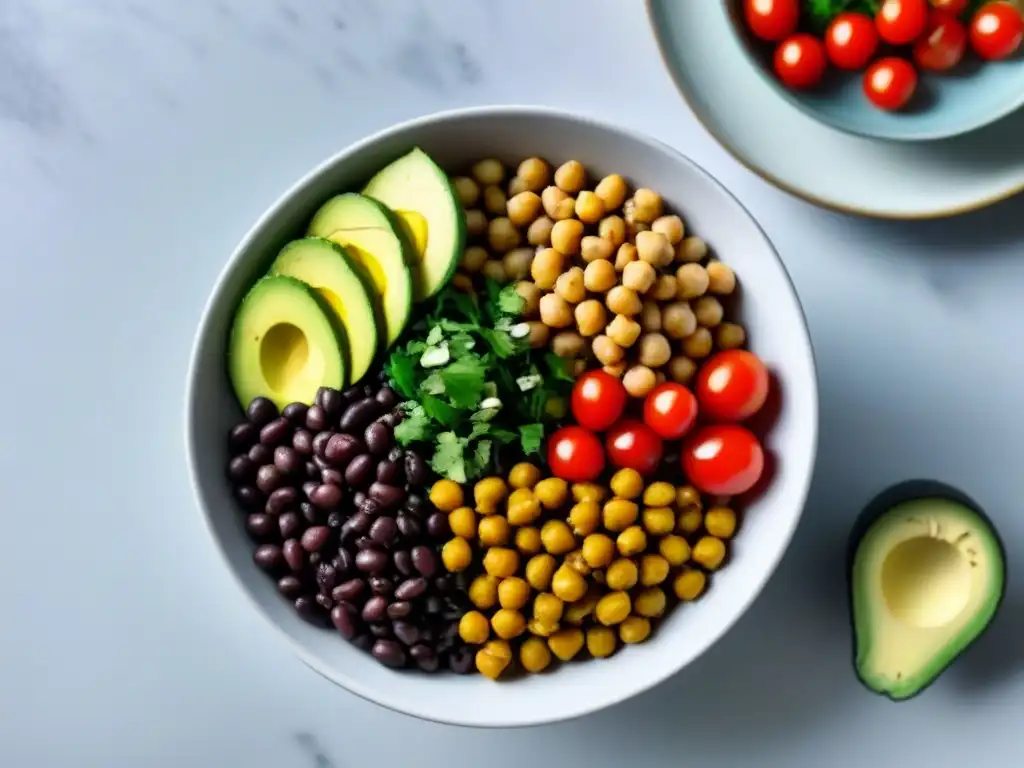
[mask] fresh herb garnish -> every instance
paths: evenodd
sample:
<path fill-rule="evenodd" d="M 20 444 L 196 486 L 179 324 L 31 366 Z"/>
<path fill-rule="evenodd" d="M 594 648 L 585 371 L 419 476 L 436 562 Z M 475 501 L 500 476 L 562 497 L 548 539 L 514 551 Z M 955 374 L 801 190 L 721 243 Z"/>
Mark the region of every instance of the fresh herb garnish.
<path fill-rule="evenodd" d="M 834 18 L 844 12 L 858 12 L 873 16 L 877 13 L 882 4 L 882 0 L 803 0 L 804 11 L 809 24 L 816 32 L 823 32 Z"/>

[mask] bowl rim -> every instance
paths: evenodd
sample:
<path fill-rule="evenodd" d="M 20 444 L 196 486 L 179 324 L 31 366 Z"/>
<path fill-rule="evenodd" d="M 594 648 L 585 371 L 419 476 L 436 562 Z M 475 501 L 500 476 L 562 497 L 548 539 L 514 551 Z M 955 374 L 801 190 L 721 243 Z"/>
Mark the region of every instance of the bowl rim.
<path fill-rule="evenodd" d="M 505 105 L 494 104 L 441 110 L 387 126 L 346 146 L 326 158 L 289 186 L 251 225 L 232 252 L 219 273 L 204 304 L 198 326 L 193 338 L 187 370 L 184 402 L 185 450 L 192 494 L 211 540 L 234 584 L 256 612 L 302 663 L 325 679 L 364 700 L 400 714 L 439 724 L 485 729 L 530 727 L 574 720 L 628 700 L 657 687 L 702 656 L 734 627 L 765 589 L 788 550 L 803 515 L 817 464 L 820 416 L 819 379 L 813 343 L 805 311 L 793 280 L 770 238 L 753 215 L 725 185 L 695 161 L 664 142 L 643 133 L 591 115 L 553 107 L 523 104 Z M 797 486 L 797 513 L 791 517 L 781 545 L 745 599 L 716 636 L 712 637 L 685 663 L 665 665 L 663 675 L 647 683 L 619 689 L 611 697 L 591 699 L 570 711 L 552 716 L 532 716 L 481 723 L 468 723 L 420 710 L 413 711 L 403 706 L 400 697 L 367 688 L 326 664 L 299 644 L 264 610 L 246 585 L 241 573 L 233 567 L 226 546 L 215 531 L 211 511 L 204 502 L 199 485 L 198 455 L 192 448 L 196 437 L 190 413 L 195 391 L 202 339 L 209 334 L 213 307 L 219 300 L 228 276 L 268 222 L 280 214 L 302 190 L 330 168 L 395 135 L 430 125 L 483 117 L 526 117 L 583 123 L 669 155 L 687 165 L 731 200 L 759 232 L 789 287 L 790 294 L 799 315 L 805 342 L 800 353 L 806 355 L 812 382 L 809 407 L 811 418 L 809 426 L 810 461 Z"/>

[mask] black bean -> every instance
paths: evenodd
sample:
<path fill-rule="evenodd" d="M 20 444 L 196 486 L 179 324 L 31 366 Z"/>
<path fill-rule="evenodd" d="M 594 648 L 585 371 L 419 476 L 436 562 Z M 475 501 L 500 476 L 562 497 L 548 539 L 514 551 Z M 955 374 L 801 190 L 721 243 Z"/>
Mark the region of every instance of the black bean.
<path fill-rule="evenodd" d="M 352 404 L 345 411 L 340 420 L 340 428 L 344 431 L 352 433 L 363 431 L 379 413 L 379 406 L 372 397 L 368 397 Z"/>
<path fill-rule="evenodd" d="M 324 410 L 329 419 L 334 419 L 340 416 L 345 404 L 344 396 L 338 390 L 331 388 L 321 387 L 317 394 L 316 401 Z"/>
<path fill-rule="evenodd" d="M 412 611 L 412 605 L 407 601 L 398 601 L 389 605 L 387 611 L 388 617 L 392 619 L 402 619 L 408 617 Z"/>
<path fill-rule="evenodd" d="M 283 554 L 284 559 L 290 569 L 295 572 L 300 572 L 304 566 L 305 560 L 305 554 L 301 545 L 297 539 L 292 538 L 285 541 L 281 549 Z"/>
<path fill-rule="evenodd" d="M 256 485 L 261 491 L 268 494 L 280 487 L 284 481 L 283 473 L 273 464 L 268 464 L 259 468 L 257 472 Z"/>
<path fill-rule="evenodd" d="M 235 456 L 229 463 L 228 468 L 228 478 L 233 482 L 237 484 L 251 482 L 256 473 L 257 465 L 246 455 Z"/>
<path fill-rule="evenodd" d="M 361 571 L 373 574 L 381 572 L 387 566 L 388 558 L 383 552 L 373 549 L 363 549 L 356 554 L 355 559 L 355 565 Z"/>
<path fill-rule="evenodd" d="M 337 529 L 341 527 L 345 518 L 340 511 L 331 511 L 327 517 L 326 524 L 333 529 Z"/>
<path fill-rule="evenodd" d="M 440 576 L 435 578 L 433 582 L 435 590 L 440 593 L 443 594 L 450 592 L 453 586 L 452 582 L 448 578 L 447 576 Z"/>
<path fill-rule="evenodd" d="M 379 503 L 383 509 L 395 509 L 402 505 L 406 498 L 406 493 L 403 488 L 377 482 L 373 482 L 368 489 L 368 496 Z"/>
<path fill-rule="evenodd" d="M 304 468 L 304 475 L 307 480 L 319 483 L 322 479 L 322 472 L 316 463 L 312 461 L 306 461 Z"/>
<path fill-rule="evenodd" d="M 390 623 L 382 622 L 380 623 L 372 624 L 369 628 L 371 633 L 375 638 L 388 639 L 393 639 L 393 634 Z"/>
<path fill-rule="evenodd" d="M 276 570 L 282 563 L 283 557 L 282 548 L 275 544 L 265 544 L 256 548 L 253 556 L 254 560 L 259 567 L 268 572 Z"/>
<path fill-rule="evenodd" d="M 261 429 L 260 434 L 260 440 L 261 444 L 271 447 L 275 446 L 284 442 L 290 437 L 290 425 L 286 418 L 280 417 L 275 419 Z"/>
<path fill-rule="evenodd" d="M 339 470 L 329 467 L 321 471 L 321 482 L 340 486 L 344 484 L 344 474 Z"/>
<path fill-rule="evenodd" d="M 302 517 L 308 524 L 321 524 L 322 520 L 322 511 L 312 504 L 307 501 L 304 501 L 299 504 L 299 510 Z"/>
<path fill-rule="evenodd" d="M 324 458 L 315 454 L 312 459 L 313 464 L 315 465 L 321 474 L 322 478 L 322 472 L 326 469 L 331 469 L 332 465 Z"/>
<path fill-rule="evenodd" d="M 365 450 L 362 441 L 352 435 L 341 433 L 331 435 L 322 454 L 327 461 L 336 466 L 343 469 L 353 459 Z"/>
<path fill-rule="evenodd" d="M 428 478 L 427 466 L 425 462 L 419 454 L 410 451 L 405 454 L 405 472 L 408 482 L 413 485 L 424 486 Z"/>
<path fill-rule="evenodd" d="M 449 649 L 455 647 L 459 639 L 458 622 L 445 622 L 438 637 L 438 645 Z"/>
<path fill-rule="evenodd" d="M 393 411 L 380 417 L 379 421 L 392 431 L 403 419 L 403 414 L 397 411 Z"/>
<path fill-rule="evenodd" d="M 420 669 L 427 672 L 435 672 L 439 667 L 439 658 L 436 652 L 428 646 L 423 644 L 418 644 L 412 646 L 409 650 L 409 654 Z"/>
<path fill-rule="evenodd" d="M 426 579 L 417 577 L 408 579 L 399 584 L 394 593 L 396 599 L 403 601 L 410 601 L 419 597 L 425 593 L 427 586 Z"/>
<path fill-rule="evenodd" d="M 354 557 L 350 552 L 344 549 L 339 549 L 338 553 L 331 561 L 340 576 L 352 574 L 354 570 Z"/>
<path fill-rule="evenodd" d="M 361 454 L 353 459 L 348 465 L 345 471 L 345 479 L 350 486 L 358 488 L 365 488 L 369 483 L 373 475 L 375 468 L 375 463 L 372 457 L 367 454 Z"/>
<path fill-rule="evenodd" d="M 424 643 L 431 643 L 435 642 L 436 638 L 436 634 L 430 625 L 426 625 L 426 628 L 421 630 L 421 641 Z"/>
<path fill-rule="evenodd" d="M 328 614 L 320 608 L 312 597 L 306 596 L 299 596 L 294 603 L 297 613 L 308 622 L 317 626 L 325 626 Z"/>
<path fill-rule="evenodd" d="M 376 393 L 379 388 L 372 383 L 368 382 L 363 385 L 362 389 L 364 397 L 373 397 Z"/>
<path fill-rule="evenodd" d="M 361 511 L 354 513 L 350 518 L 348 522 L 352 530 L 361 535 L 367 534 L 372 529 L 373 520 L 370 516 Z"/>
<path fill-rule="evenodd" d="M 444 610 L 444 604 L 441 598 L 437 596 L 431 595 L 426 598 L 424 609 L 428 615 L 440 615 Z"/>
<path fill-rule="evenodd" d="M 305 422 L 308 407 L 305 403 L 297 402 L 287 404 L 280 414 L 296 427 L 302 426 Z"/>
<path fill-rule="evenodd" d="M 406 656 L 404 651 L 398 643 L 390 640 L 380 639 L 374 643 L 371 653 L 379 662 L 386 666 L 394 668 L 399 668 L 405 665 L 406 661 Z"/>
<path fill-rule="evenodd" d="M 256 397 L 250 403 L 247 409 L 246 414 L 249 421 L 257 427 L 262 427 L 274 420 L 278 415 L 278 410 L 276 406 L 272 401 L 265 397 Z"/>
<path fill-rule="evenodd" d="M 399 514 L 396 519 L 398 529 L 406 540 L 415 540 L 421 537 L 422 533 L 422 524 L 415 518 L 406 514 Z"/>
<path fill-rule="evenodd" d="M 427 520 L 427 533 L 434 539 L 440 541 L 445 541 L 451 536 L 451 531 L 447 515 L 441 512 L 434 512 Z"/>
<path fill-rule="evenodd" d="M 254 444 L 258 441 L 259 433 L 258 427 L 248 422 L 244 422 L 233 427 L 229 433 L 229 448 L 234 452 L 246 451 Z"/>
<path fill-rule="evenodd" d="M 394 583 L 388 578 L 381 576 L 371 576 L 368 581 L 372 594 L 388 597 L 392 595 L 394 591 Z"/>
<path fill-rule="evenodd" d="M 314 598 L 318 606 L 320 606 L 323 610 L 328 611 L 332 610 L 334 602 L 328 595 L 319 592 Z"/>
<path fill-rule="evenodd" d="M 390 430 L 382 424 L 376 422 L 371 424 L 365 429 L 364 436 L 364 441 L 372 454 L 379 457 L 386 455 L 391 446 L 392 438 Z"/>
<path fill-rule="evenodd" d="M 398 527 L 394 519 L 389 517 L 378 517 L 373 523 L 369 530 L 369 536 L 376 542 L 387 548 L 394 540 L 398 532 Z M 358 513 L 361 515 L 365 513 Z"/>
<path fill-rule="evenodd" d="M 465 571 L 461 571 L 454 574 L 454 584 L 456 589 L 464 593 L 468 592 L 468 589 L 471 583 L 470 575 Z"/>
<path fill-rule="evenodd" d="M 353 503 L 356 507 L 360 507 L 366 501 L 367 497 L 363 490 L 359 490 L 354 493 L 352 497 Z"/>
<path fill-rule="evenodd" d="M 312 494 L 320 485 L 320 483 L 311 480 L 303 483 L 301 487 L 303 492 L 308 499 Z"/>
<path fill-rule="evenodd" d="M 381 505 L 375 499 L 364 498 L 361 504 L 358 505 L 359 511 L 371 519 L 377 517 L 382 511 Z"/>
<path fill-rule="evenodd" d="M 273 459 L 273 453 L 268 447 L 261 444 L 257 444 L 251 447 L 247 456 L 258 466 L 272 463 Z"/>
<path fill-rule="evenodd" d="M 323 459 L 326 454 L 326 448 L 330 440 L 334 435 L 334 433 L 326 430 L 317 433 L 312 440 L 312 446 L 315 456 Z M 321 465 L 317 462 L 319 467 Z"/>
<path fill-rule="evenodd" d="M 426 511 L 426 505 L 423 497 L 417 494 L 408 494 L 404 507 L 407 512 L 418 518 L 422 518 Z"/>
<path fill-rule="evenodd" d="M 343 495 L 340 487 L 330 483 L 323 483 L 310 492 L 309 497 L 310 502 L 321 509 L 332 509 L 336 507 L 340 504 Z"/>
<path fill-rule="evenodd" d="M 361 536 L 355 540 L 355 545 L 358 550 L 369 550 L 378 549 L 379 545 L 367 536 Z"/>
<path fill-rule="evenodd" d="M 282 538 L 287 539 L 293 538 L 299 535 L 303 527 L 303 520 L 299 514 L 293 511 L 289 511 L 280 515 L 277 519 L 278 526 Z"/>
<path fill-rule="evenodd" d="M 289 599 L 293 600 L 301 595 L 304 589 L 303 585 L 299 578 L 293 575 L 287 575 L 278 580 L 277 584 L 278 590 L 281 595 Z"/>
<path fill-rule="evenodd" d="M 376 481 L 384 484 L 395 485 L 401 482 L 400 474 L 401 467 L 397 462 L 386 459 L 379 461 L 376 468 Z"/>
<path fill-rule="evenodd" d="M 249 533 L 253 538 L 258 540 L 268 538 L 275 532 L 276 526 L 274 517 L 263 513 L 255 513 L 249 515 L 246 522 L 246 526 Z"/>
<path fill-rule="evenodd" d="M 368 634 L 361 634 L 363 635 L 358 635 L 351 641 L 354 646 L 366 652 L 370 652 L 371 649 L 374 642 L 372 635 Z"/>
<path fill-rule="evenodd" d="M 397 462 L 402 463 L 406 452 L 399 446 L 394 446 L 388 453 L 387 460 Z"/>
<path fill-rule="evenodd" d="M 337 571 L 332 564 L 326 562 L 322 562 L 317 566 L 315 580 L 322 593 L 329 594 L 337 582 Z"/>
<path fill-rule="evenodd" d="M 311 552 L 308 558 L 308 562 L 311 567 L 315 568 L 321 563 L 323 559 L 323 555 L 319 552 Z"/>
<path fill-rule="evenodd" d="M 412 559 L 414 566 L 419 573 L 428 578 L 434 575 L 438 569 L 438 560 L 433 550 L 428 547 L 420 545 L 413 548 L 412 553 Z"/>
<path fill-rule="evenodd" d="M 278 446 L 274 452 L 274 465 L 283 473 L 290 475 L 296 474 L 302 464 L 298 452 L 289 446 Z"/>
<path fill-rule="evenodd" d="M 396 638 L 406 646 L 410 646 L 418 642 L 420 638 L 420 632 L 418 628 L 411 623 L 402 621 L 394 621 L 392 624 L 392 630 Z"/>
<path fill-rule="evenodd" d="M 266 503 L 266 512 L 270 514 L 280 514 L 285 511 L 294 507 L 298 500 L 298 492 L 292 487 L 286 486 L 275 489 L 269 496 Z"/>
<path fill-rule="evenodd" d="M 254 487 L 247 485 L 235 487 L 234 493 L 236 498 L 243 508 L 253 511 L 257 511 L 263 506 L 265 498 L 264 494 Z"/>
<path fill-rule="evenodd" d="M 367 600 L 363 607 L 361 615 L 364 622 L 373 623 L 383 621 L 386 616 L 386 610 L 388 605 L 388 601 L 385 597 L 379 596 L 373 596 Z"/>
<path fill-rule="evenodd" d="M 415 571 L 410 553 L 406 550 L 401 550 L 394 553 L 392 557 L 396 569 L 402 576 L 412 576 Z"/>
<path fill-rule="evenodd" d="M 309 408 L 306 414 L 305 420 L 306 428 L 314 432 L 318 432 L 325 429 L 328 424 L 328 418 L 323 408 L 319 405 L 315 404 Z"/>
<path fill-rule="evenodd" d="M 331 609 L 330 617 L 333 624 L 342 637 L 347 640 L 352 640 L 356 635 L 358 631 L 358 614 L 356 608 L 349 603 L 340 602 Z"/>
<path fill-rule="evenodd" d="M 314 526 L 306 530 L 301 537 L 301 544 L 304 549 L 309 552 L 317 552 L 323 547 L 330 535 L 330 529 L 325 526 Z"/>
<path fill-rule="evenodd" d="M 448 654 L 448 665 L 450 670 L 457 674 L 467 674 L 473 669 L 474 661 L 474 655 L 471 649 L 465 646 L 460 647 Z"/>
<path fill-rule="evenodd" d="M 293 435 L 292 440 L 292 447 L 300 454 L 304 456 L 312 455 L 313 451 L 312 443 L 313 435 L 308 429 L 297 429 Z"/>
<path fill-rule="evenodd" d="M 375 393 L 375 398 L 379 405 L 388 411 L 397 404 L 399 399 L 395 391 L 388 386 L 384 386 Z"/>
<path fill-rule="evenodd" d="M 363 593 L 366 587 L 365 582 L 361 579 L 355 578 L 344 581 L 333 588 L 331 594 L 332 598 L 338 601 L 345 601 L 352 602 L 358 599 Z"/>

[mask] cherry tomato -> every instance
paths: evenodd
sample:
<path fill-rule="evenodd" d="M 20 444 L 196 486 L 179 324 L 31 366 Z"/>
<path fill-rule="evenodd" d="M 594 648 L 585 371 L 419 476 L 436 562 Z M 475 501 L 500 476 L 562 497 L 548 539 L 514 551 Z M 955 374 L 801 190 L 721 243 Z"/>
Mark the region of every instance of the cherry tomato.
<path fill-rule="evenodd" d="M 836 67 L 846 70 L 858 70 L 866 66 L 876 52 L 879 43 L 878 34 L 873 20 L 868 15 L 852 12 L 845 12 L 836 17 L 826 30 L 825 43 L 829 59 Z"/>
<path fill-rule="evenodd" d="M 681 458 L 682 468 L 689 482 L 702 492 L 713 495 L 734 496 L 750 490 L 759 480 L 764 468 L 764 456 L 762 447 L 756 437 L 746 428 L 736 425 L 712 425 L 699 430 L 686 445 Z"/>
<path fill-rule="evenodd" d="M 573 389 L 571 399 L 571 408 L 577 423 L 592 430 L 603 431 L 618 421 L 626 405 L 628 395 L 621 381 L 615 377 L 601 370 L 586 372 L 577 381 Z"/>
<path fill-rule="evenodd" d="M 912 43 L 924 32 L 927 20 L 928 5 L 926 0 L 884 0 L 875 17 L 876 27 L 881 38 L 888 43 L 895 45 L 904 45 Z"/>
<path fill-rule="evenodd" d="M 753 35 L 763 40 L 777 42 L 782 40 L 795 32 L 799 22 L 800 10 L 798 0 L 746 0 L 744 10 L 745 19 L 748 27 Z"/>
<path fill-rule="evenodd" d="M 685 385 L 672 382 L 666 382 L 659 385 L 649 393 L 644 402 L 644 422 L 661 437 L 667 439 L 678 439 L 688 432 L 695 422 L 698 411 L 697 399 Z"/>
<path fill-rule="evenodd" d="M 936 9 L 957 16 L 963 12 L 968 6 L 969 0 L 930 0 L 931 6 Z"/>
<path fill-rule="evenodd" d="M 1016 52 L 1024 38 L 1024 17 L 1018 9 L 1009 3 L 1001 0 L 984 4 L 975 14 L 970 23 L 970 37 L 971 47 L 980 57 L 990 60 L 1004 59 Z"/>
<path fill-rule="evenodd" d="M 915 92 L 918 80 L 917 72 L 910 63 L 898 57 L 887 57 L 878 60 L 869 67 L 864 74 L 863 87 L 865 94 L 874 105 L 884 110 L 898 110 L 908 102 Z"/>
<path fill-rule="evenodd" d="M 769 388 L 769 375 L 764 363 L 754 354 L 746 350 L 737 349 L 719 352 L 707 361 L 700 371 L 696 386 L 697 399 L 702 413 L 712 419 L 724 421 L 741 421 L 755 414 L 765 403 Z"/>
<path fill-rule="evenodd" d="M 967 40 L 967 32 L 963 24 L 954 16 L 944 11 L 935 10 L 931 13 L 924 33 L 916 42 L 913 49 L 915 62 L 923 70 L 939 72 L 946 71 L 957 65 L 962 60 L 966 50 Z"/>
<path fill-rule="evenodd" d="M 560 429 L 548 439 L 548 463 L 552 471 L 556 476 L 571 482 L 590 482 L 597 478 L 604 469 L 605 459 L 600 440 L 593 432 L 577 426 L 568 426 Z"/>
<path fill-rule="evenodd" d="M 658 468 L 663 454 L 662 439 L 648 426 L 636 420 L 624 420 L 610 430 L 606 439 L 606 449 L 609 460 L 616 468 L 632 468 L 645 475 L 650 474 Z"/>
<path fill-rule="evenodd" d="M 777 46 L 774 56 L 774 69 L 780 80 L 787 86 L 794 89 L 804 89 L 813 87 L 821 81 L 827 66 L 827 59 L 824 44 L 817 38 L 807 33 L 798 33 L 789 37 Z"/>

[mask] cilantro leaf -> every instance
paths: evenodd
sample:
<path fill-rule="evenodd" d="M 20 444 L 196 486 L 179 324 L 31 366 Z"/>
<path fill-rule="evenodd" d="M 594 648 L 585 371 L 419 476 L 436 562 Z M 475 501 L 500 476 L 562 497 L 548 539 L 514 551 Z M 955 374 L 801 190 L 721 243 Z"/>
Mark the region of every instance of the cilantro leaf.
<path fill-rule="evenodd" d="M 574 378 L 571 373 L 569 367 L 569 361 L 554 354 L 555 353 L 547 352 L 544 358 L 546 365 L 551 375 L 555 380 L 569 382 L 574 382 Z"/>
<path fill-rule="evenodd" d="M 507 331 L 484 328 L 480 328 L 479 333 L 491 348 L 494 353 L 498 358 L 505 359 L 516 355 L 524 346 L 511 337 Z"/>
<path fill-rule="evenodd" d="M 391 355 L 386 366 L 386 370 L 396 391 L 404 398 L 413 398 L 416 392 L 415 375 L 416 363 L 415 358 L 400 350 L 395 350 Z"/>
<path fill-rule="evenodd" d="M 425 440 L 429 437 L 431 430 L 431 421 L 421 405 L 415 405 L 406 414 L 403 420 L 395 427 L 394 432 L 395 440 L 404 445 Z"/>
<path fill-rule="evenodd" d="M 452 362 L 439 371 L 439 375 L 443 383 L 444 391 L 453 406 L 463 409 L 474 409 L 480 404 L 484 387 L 486 371 L 483 362 L 479 357 L 466 356 Z"/>
<path fill-rule="evenodd" d="M 445 432 L 438 435 L 435 449 L 431 462 L 431 468 L 440 475 L 459 483 L 467 483 L 466 467 L 464 453 L 467 442 L 467 438 L 460 438 L 453 432 Z"/>
<path fill-rule="evenodd" d="M 445 427 L 453 427 L 458 420 L 458 411 L 450 405 L 439 398 L 431 395 L 425 395 L 419 400 L 427 416 Z"/>
<path fill-rule="evenodd" d="M 420 390 L 425 393 L 431 395 L 440 395 L 445 393 L 445 383 L 440 373 L 434 372 L 421 382 L 420 386 Z"/>
<path fill-rule="evenodd" d="M 441 343 L 444 337 L 444 331 L 440 326 L 436 325 L 430 328 L 430 330 L 424 342 L 429 346 L 435 346 Z"/>
<path fill-rule="evenodd" d="M 486 471 L 490 463 L 492 454 L 492 441 L 484 439 L 477 442 L 474 448 L 473 467 L 472 475 L 475 477 Z"/>
<path fill-rule="evenodd" d="M 520 426 L 519 429 L 521 446 L 524 453 L 528 455 L 538 453 L 542 444 L 544 435 L 544 426 L 539 423 Z"/>
<path fill-rule="evenodd" d="M 501 290 L 498 296 L 496 304 L 500 312 L 504 314 L 519 317 L 525 309 L 526 305 L 526 301 L 516 290 L 514 285 L 508 285 Z"/>
<path fill-rule="evenodd" d="M 499 283 L 490 278 L 485 278 L 485 288 L 487 296 L 487 308 L 491 316 L 494 317 L 498 314 L 502 289 Z"/>

